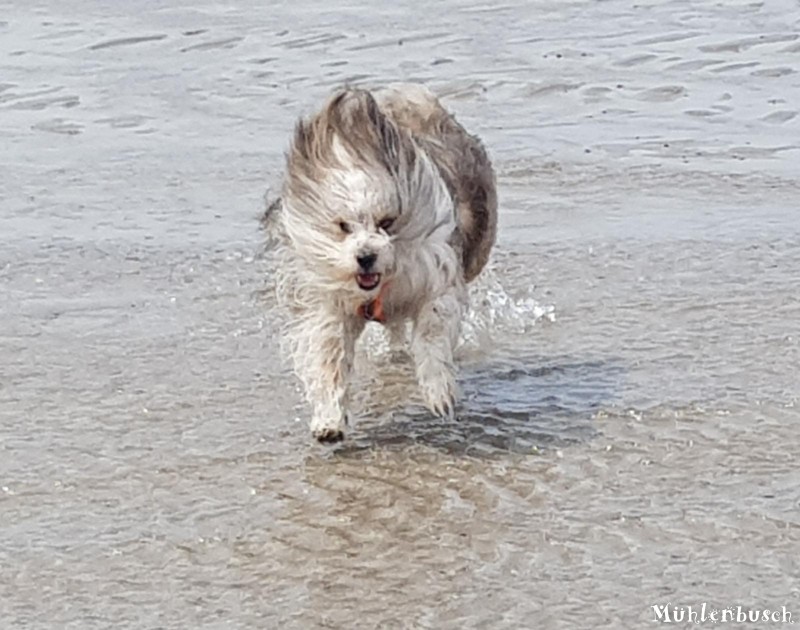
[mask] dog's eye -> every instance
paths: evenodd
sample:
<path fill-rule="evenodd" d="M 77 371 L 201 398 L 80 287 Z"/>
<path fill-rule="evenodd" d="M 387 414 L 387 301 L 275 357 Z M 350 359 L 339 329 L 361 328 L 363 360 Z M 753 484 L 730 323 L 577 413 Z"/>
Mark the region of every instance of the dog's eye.
<path fill-rule="evenodd" d="M 338 224 L 341 231 L 346 234 L 350 234 L 352 230 L 349 224 L 343 221 L 342 221 Z"/>
<path fill-rule="evenodd" d="M 394 219 L 392 218 L 386 218 L 381 221 L 378 225 L 379 229 L 384 230 L 382 231 L 387 231 L 391 228 L 394 223 Z"/>

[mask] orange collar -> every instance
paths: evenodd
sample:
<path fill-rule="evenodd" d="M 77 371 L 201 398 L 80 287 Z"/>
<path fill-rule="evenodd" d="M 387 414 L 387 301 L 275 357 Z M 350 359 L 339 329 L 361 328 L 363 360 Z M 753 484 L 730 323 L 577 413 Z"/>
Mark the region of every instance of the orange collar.
<path fill-rule="evenodd" d="M 358 306 L 357 311 L 357 315 L 369 321 L 375 321 L 383 324 L 387 320 L 384 308 L 385 294 L 389 284 L 387 281 L 381 288 L 375 299 Z"/>

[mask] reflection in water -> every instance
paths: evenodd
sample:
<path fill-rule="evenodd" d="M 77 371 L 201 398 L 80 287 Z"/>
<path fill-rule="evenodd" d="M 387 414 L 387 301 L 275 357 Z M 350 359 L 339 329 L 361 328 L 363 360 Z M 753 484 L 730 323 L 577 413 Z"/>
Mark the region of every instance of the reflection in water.
<path fill-rule="evenodd" d="M 535 454 L 546 448 L 568 445 L 591 438 L 594 432 L 591 421 L 594 412 L 615 402 L 617 383 L 625 374 L 621 366 L 599 362 L 556 362 L 548 365 L 541 357 L 530 360 L 537 368 L 525 369 L 525 361 L 489 363 L 471 366 L 459 378 L 464 397 L 457 408 L 455 421 L 440 420 L 420 406 L 408 408 L 408 400 L 416 397 L 412 366 L 385 365 L 374 372 L 374 380 L 368 385 L 356 385 L 359 390 L 376 393 L 360 397 L 362 408 L 352 441 L 337 448 L 337 454 L 349 454 L 366 449 L 403 448 L 413 445 L 435 448 L 449 454 L 466 454 L 472 456 L 502 456 L 509 453 Z M 400 407 L 393 410 L 392 403 Z"/>

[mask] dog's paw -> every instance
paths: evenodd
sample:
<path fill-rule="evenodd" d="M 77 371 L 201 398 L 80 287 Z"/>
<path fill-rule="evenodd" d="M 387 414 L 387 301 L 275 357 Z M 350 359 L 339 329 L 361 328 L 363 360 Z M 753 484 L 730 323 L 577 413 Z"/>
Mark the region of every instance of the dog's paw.
<path fill-rule="evenodd" d="M 348 423 L 348 419 L 346 415 L 342 419 L 313 418 L 311 425 L 312 436 L 321 443 L 332 444 L 344 440 L 344 430 Z"/>
<path fill-rule="evenodd" d="M 395 364 L 402 364 L 409 363 L 412 357 L 410 353 L 407 349 L 403 348 L 392 348 L 389 352 L 389 359 L 390 363 Z"/>
<path fill-rule="evenodd" d="M 429 378 L 421 382 L 420 385 L 425 403 L 432 413 L 440 417 L 453 420 L 455 412 L 455 404 L 457 393 L 455 381 L 450 375 L 440 375 L 435 378 Z"/>
<path fill-rule="evenodd" d="M 319 442 L 325 444 L 333 444 L 342 441 L 344 438 L 344 432 L 339 429 L 328 427 L 318 429 L 311 431 L 315 439 Z"/>

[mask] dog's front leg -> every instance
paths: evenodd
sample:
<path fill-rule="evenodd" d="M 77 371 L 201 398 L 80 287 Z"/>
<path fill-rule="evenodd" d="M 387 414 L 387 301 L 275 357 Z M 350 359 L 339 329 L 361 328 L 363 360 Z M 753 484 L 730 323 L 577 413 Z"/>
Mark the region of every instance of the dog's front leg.
<path fill-rule="evenodd" d="M 348 317 L 343 320 L 336 317 L 330 316 L 317 322 L 313 329 L 310 352 L 307 358 L 309 368 L 306 375 L 309 398 L 313 408 L 311 430 L 314 437 L 321 442 L 336 442 L 343 439 L 345 427 L 348 423 L 348 384 L 353 365 L 355 343 L 364 326 L 363 320 Z"/>
<path fill-rule="evenodd" d="M 416 318 L 412 338 L 412 350 L 416 367 L 417 378 L 426 404 L 438 416 L 452 417 L 458 390 L 455 377 L 454 350 L 458 340 L 464 307 L 464 299 L 456 287 L 434 301 L 423 306 Z"/>
<path fill-rule="evenodd" d="M 406 327 L 406 323 L 405 319 L 397 319 L 387 323 L 386 326 L 388 328 L 390 356 L 395 361 L 399 361 L 408 357 Z"/>

